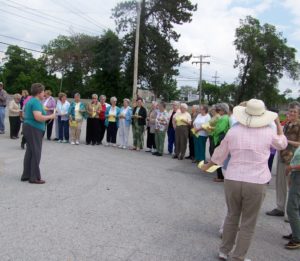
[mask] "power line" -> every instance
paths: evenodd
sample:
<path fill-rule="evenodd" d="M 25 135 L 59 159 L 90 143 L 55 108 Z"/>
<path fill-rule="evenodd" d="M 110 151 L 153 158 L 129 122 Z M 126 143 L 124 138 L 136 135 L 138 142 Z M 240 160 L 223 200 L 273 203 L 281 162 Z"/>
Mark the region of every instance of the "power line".
<path fill-rule="evenodd" d="M 67 31 L 67 30 L 57 27 L 53 25 L 51 25 L 41 21 L 37 21 L 33 19 L 20 15 L 17 14 L 9 11 L 8 10 L 0 9 L 1 12 L 2 10 L 2 12 L 10 14 L 17 17 L 22 18 L 26 20 L 28 20 L 35 23 L 36 24 L 43 25 L 48 27 L 55 28 L 59 30 L 62 30 Z"/>
<path fill-rule="evenodd" d="M 45 53 L 45 52 L 34 49 L 24 47 L 17 45 L 12 44 L 0 41 L 0 45 L 1 44 L 9 46 L 17 46 L 22 49 L 31 51 L 41 53 Z"/>
<path fill-rule="evenodd" d="M 70 3 L 66 5 L 64 2 L 59 2 L 59 3 L 53 0 L 50 0 L 54 3 L 61 6 L 66 9 L 70 11 L 77 16 L 78 16 L 90 23 L 94 25 L 95 26 L 96 26 L 102 30 L 107 29 L 103 27 L 90 20 L 88 17 L 81 14 L 80 10 L 72 6 Z M 75 10 L 77 9 L 77 12 L 74 11 L 75 8 Z M 79 13 L 77 13 L 78 11 L 79 10 Z"/>
<path fill-rule="evenodd" d="M 206 61 L 204 61 L 205 58 L 209 58 L 211 56 L 207 55 L 202 55 L 198 56 L 194 56 L 194 58 L 199 59 L 199 61 L 195 61 L 191 63 L 193 64 L 200 65 L 200 69 L 199 86 L 199 102 L 201 105 L 202 87 L 202 68 L 203 64 L 210 64 L 210 62 Z"/>
<path fill-rule="evenodd" d="M 16 5 L 18 6 L 14 6 L 6 3 L 6 5 L 10 7 L 18 10 L 25 13 L 28 13 L 35 16 L 40 17 L 49 21 L 57 23 L 61 25 L 62 24 L 66 25 L 67 26 L 73 26 L 78 28 L 79 29 L 84 30 L 88 32 L 93 34 L 98 32 L 94 30 L 76 23 L 70 23 L 70 21 L 60 18 L 53 16 L 41 11 L 36 11 L 38 10 L 29 7 L 25 5 L 19 3 L 12 0 L 6 0 Z M 23 9 L 27 9 L 28 10 L 23 10 Z"/>
<path fill-rule="evenodd" d="M 217 85 L 219 82 L 217 79 L 221 78 L 218 76 L 218 72 L 216 71 L 214 76 L 211 77 L 215 80 L 213 81 L 215 86 L 217 86 Z"/>
<path fill-rule="evenodd" d="M 38 43 L 37 43 L 25 40 L 24 40 L 17 38 L 5 35 L 0 34 L 0 37 L 2 37 L 10 39 L 19 41 L 27 43 L 41 47 L 43 45 Z"/>

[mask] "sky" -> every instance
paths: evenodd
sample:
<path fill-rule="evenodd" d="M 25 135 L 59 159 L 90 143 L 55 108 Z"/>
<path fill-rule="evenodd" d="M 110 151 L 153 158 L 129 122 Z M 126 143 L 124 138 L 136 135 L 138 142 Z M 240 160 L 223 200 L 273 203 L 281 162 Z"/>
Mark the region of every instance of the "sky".
<path fill-rule="evenodd" d="M 182 35 L 175 45 L 181 55 L 210 55 L 205 59 L 211 63 L 203 65 L 203 79 L 207 81 L 213 81 L 216 74 L 220 83 L 226 82 L 231 83 L 235 81 L 238 74 L 237 70 L 232 67 L 236 56 L 236 52 L 233 43 L 235 35 L 235 30 L 239 25 L 240 19 L 244 19 L 248 14 L 257 18 L 263 23 L 274 24 L 288 41 L 288 45 L 298 49 L 297 57 L 300 61 L 300 0 L 191 0 L 198 5 L 198 10 L 194 13 L 192 23 L 176 26 L 176 30 Z M 111 10 L 120 0 L 63 0 L 0 0 L 0 57 L 3 58 L 3 51 L 8 47 L 2 43 L 14 44 L 31 49 L 40 50 L 42 44 L 46 44 L 60 34 L 69 35 L 73 33 L 85 33 L 97 36 L 107 29 L 115 30 L 115 24 L 111 16 Z M 199 67 L 191 63 L 197 59 L 193 59 L 180 67 L 180 74 L 177 78 L 179 86 L 188 85 L 196 87 L 199 79 Z M 280 82 L 279 87 L 282 92 L 289 87 L 293 92 L 290 97 L 298 97 L 300 85 L 285 77 Z"/>

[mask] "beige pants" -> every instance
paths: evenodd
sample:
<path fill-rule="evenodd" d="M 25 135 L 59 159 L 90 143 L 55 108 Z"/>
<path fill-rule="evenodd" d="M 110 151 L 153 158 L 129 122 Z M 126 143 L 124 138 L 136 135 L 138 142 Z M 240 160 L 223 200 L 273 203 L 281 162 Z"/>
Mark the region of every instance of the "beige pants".
<path fill-rule="evenodd" d="M 70 127 L 71 133 L 71 142 L 75 142 L 80 140 L 81 129 L 82 125 L 82 120 L 78 121 L 77 122 L 77 127 Z"/>
<path fill-rule="evenodd" d="M 285 174 L 286 169 L 286 165 L 282 160 L 279 154 L 278 156 L 278 160 L 276 176 L 276 193 L 277 205 L 277 209 L 285 212 L 286 214 L 286 206 L 288 191 L 288 178 Z"/>
<path fill-rule="evenodd" d="M 227 255 L 233 250 L 231 256 L 231 260 L 236 261 L 244 261 L 246 255 L 251 243 L 252 237 L 253 236 L 260 208 L 265 197 L 266 189 L 266 185 L 262 184 L 256 184 L 236 181 L 226 180 L 224 184 L 226 201 L 228 208 L 228 212 L 225 220 L 222 243 L 219 251 Z M 238 228 L 240 223 L 240 229 Z M 233 251 L 234 244 L 235 246 Z"/>

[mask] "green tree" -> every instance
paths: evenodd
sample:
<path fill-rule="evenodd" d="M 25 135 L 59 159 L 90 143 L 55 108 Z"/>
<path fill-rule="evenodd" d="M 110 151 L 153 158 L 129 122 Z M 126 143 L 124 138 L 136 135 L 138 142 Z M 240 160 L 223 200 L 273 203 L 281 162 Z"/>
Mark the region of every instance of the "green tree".
<path fill-rule="evenodd" d="M 55 76 L 51 76 L 46 69 L 46 65 L 42 59 L 35 59 L 32 54 L 22 49 L 17 46 L 9 46 L 6 51 L 6 61 L 2 68 L 2 79 L 6 86 L 7 91 L 10 93 L 20 93 L 24 89 L 29 90 L 32 83 L 36 82 L 40 82 L 44 84 L 48 88 L 53 90 L 57 84 L 57 80 Z"/>
<path fill-rule="evenodd" d="M 256 97 L 264 100 L 267 105 L 274 105 L 280 97 L 278 95 L 277 88 L 279 79 L 283 77 L 284 73 L 289 77 L 295 80 L 299 79 L 299 64 L 295 59 L 296 49 L 288 46 L 287 41 L 282 35 L 282 33 L 277 33 L 275 26 L 268 24 L 261 25 L 258 19 L 248 16 L 245 20 L 241 20 L 241 24 L 240 27 L 236 29 L 236 38 L 234 42 L 238 53 L 235 63 L 235 67 L 239 68 L 239 83 L 236 98 L 236 103 Z"/>
<path fill-rule="evenodd" d="M 141 28 L 139 58 L 139 81 L 144 88 L 151 89 L 157 97 L 164 94 L 164 88 L 166 88 L 166 84 L 170 83 L 169 88 L 176 88 L 172 79 L 173 76 L 178 75 L 178 71 L 177 66 L 191 57 L 180 56 L 177 50 L 172 46 L 171 41 L 178 42 L 180 35 L 174 30 L 174 26 L 188 22 L 191 22 L 192 14 L 198 7 L 187 0 L 163 1 L 158 0 L 148 1 L 142 0 L 141 23 Z M 123 55 L 124 59 L 126 84 L 132 87 L 133 77 L 132 73 L 133 65 L 134 37 L 136 29 L 137 4 L 136 0 L 120 2 L 113 10 L 113 15 L 117 25 L 117 31 L 125 33 L 124 40 L 124 50 Z"/>

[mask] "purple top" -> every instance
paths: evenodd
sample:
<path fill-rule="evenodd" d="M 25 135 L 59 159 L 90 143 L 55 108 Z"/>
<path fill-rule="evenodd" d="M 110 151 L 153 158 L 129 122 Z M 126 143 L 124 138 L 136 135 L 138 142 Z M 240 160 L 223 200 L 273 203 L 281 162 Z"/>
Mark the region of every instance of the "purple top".
<path fill-rule="evenodd" d="M 55 99 L 51 96 L 50 97 L 45 99 L 43 102 L 43 106 L 48 108 L 48 110 L 46 110 L 46 114 L 49 115 L 51 115 L 54 111 L 54 110 L 56 107 L 56 103 Z"/>

